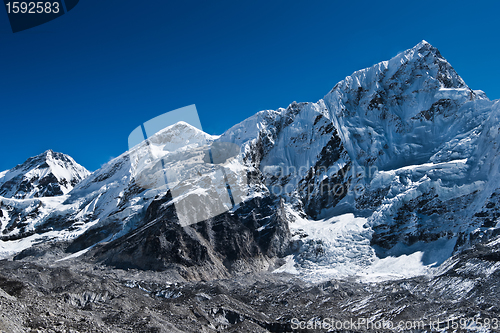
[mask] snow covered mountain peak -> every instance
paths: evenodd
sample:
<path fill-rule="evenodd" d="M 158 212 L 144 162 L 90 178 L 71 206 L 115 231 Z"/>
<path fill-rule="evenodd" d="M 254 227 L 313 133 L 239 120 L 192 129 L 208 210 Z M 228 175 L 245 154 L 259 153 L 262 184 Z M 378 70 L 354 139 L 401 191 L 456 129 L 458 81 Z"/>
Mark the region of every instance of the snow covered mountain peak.
<path fill-rule="evenodd" d="M 398 94 L 410 92 L 431 92 L 441 89 L 469 89 L 463 80 L 449 63 L 441 54 L 438 49 L 434 47 L 426 41 L 422 41 L 414 47 L 405 51 L 400 53 L 388 61 L 383 61 L 370 67 L 355 72 L 341 81 L 331 90 L 330 94 L 340 91 L 354 90 L 359 98 L 360 96 L 370 92 L 373 98 L 369 102 L 369 110 L 376 108 L 380 103 L 383 96 L 378 96 L 374 93 L 384 91 L 393 93 L 389 97 L 395 99 Z M 393 103 L 398 103 L 396 99 Z"/>
<path fill-rule="evenodd" d="M 465 123 L 477 123 L 472 119 L 478 117 L 481 109 L 476 102 L 488 100 L 483 92 L 470 89 L 450 64 L 435 47 L 424 41 L 414 47 L 397 55 L 388 61 L 381 62 L 371 67 L 355 72 L 336 85 L 324 98 L 336 128 L 341 129 L 340 135 L 352 159 L 365 166 L 376 165 L 384 169 L 425 162 L 439 146 L 453 137 L 457 132 L 453 130 L 443 131 L 443 128 L 462 129 Z"/>
<path fill-rule="evenodd" d="M 217 136 L 212 136 L 184 121 L 180 121 L 175 124 L 171 125 L 156 133 L 152 138 L 154 138 L 153 141 L 172 142 L 172 143 L 176 142 L 180 143 L 184 142 L 187 144 L 195 142 L 204 142 L 213 140 Z"/>
<path fill-rule="evenodd" d="M 172 125 L 166 127 L 155 134 L 156 135 L 161 134 L 167 132 L 169 132 L 174 135 L 176 134 L 180 135 L 182 133 L 197 134 L 206 133 L 192 125 L 184 121 L 180 121 Z"/>
<path fill-rule="evenodd" d="M 91 173 L 76 162 L 70 156 L 50 150 L 48 150 L 38 155 L 30 158 L 22 164 L 0 174 L 0 195 L 4 197 L 22 199 L 41 197 L 48 197 L 66 194 L 73 189 L 72 188 Z"/>
<path fill-rule="evenodd" d="M 154 146 L 164 151 L 174 151 L 183 147 L 195 145 L 202 145 L 215 140 L 218 136 L 213 136 L 206 133 L 194 126 L 184 121 L 180 121 L 164 128 L 149 137 L 134 147 L 130 147 L 132 153 L 139 150 L 143 150 L 148 146 Z"/>

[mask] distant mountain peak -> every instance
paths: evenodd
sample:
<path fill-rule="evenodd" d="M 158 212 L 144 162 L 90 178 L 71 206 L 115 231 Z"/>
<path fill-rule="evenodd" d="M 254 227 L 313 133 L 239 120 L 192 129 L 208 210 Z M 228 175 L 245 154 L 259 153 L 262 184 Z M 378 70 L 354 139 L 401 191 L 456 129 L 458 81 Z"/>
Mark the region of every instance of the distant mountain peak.
<path fill-rule="evenodd" d="M 180 121 L 172 125 L 166 127 L 148 138 L 149 144 L 160 146 L 166 151 L 173 151 L 186 145 L 195 144 L 205 144 L 213 140 L 218 137 L 210 135 L 198 128 L 184 121 Z"/>
<path fill-rule="evenodd" d="M 73 187 L 91 173 L 69 156 L 50 149 L 40 154 L 29 158 L 23 163 L 15 167 L 0 174 L 0 196 L 22 199 L 36 197 L 55 196 L 68 193 Z"/>
<path fill-rule="evenodd" d="M 202 130 L 188 123 L 183 121 L 180 121 L 176 123 L 167 127 L 166 127 L 155 134 L 153 135 L 160 135 L 165 133 L 169 133 L 177 135 L 183 134 L 196 135 L 208 136 L 209 135 Z"/>

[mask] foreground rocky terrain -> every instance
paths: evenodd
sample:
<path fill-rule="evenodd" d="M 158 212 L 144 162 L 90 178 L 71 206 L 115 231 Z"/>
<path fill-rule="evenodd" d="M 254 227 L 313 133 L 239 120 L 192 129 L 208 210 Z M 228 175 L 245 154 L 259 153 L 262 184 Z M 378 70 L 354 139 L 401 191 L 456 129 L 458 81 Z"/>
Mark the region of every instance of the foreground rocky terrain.
<path fill-rule="evenodd" d="M 383 324 L 405 325 L 398 332 L 422 332 L 439 331 L 436 321 L 441 321 L 441 329 L 454 324 L 459 325 L 457 331 L 449 328 L 448 332 L 477 332 L 500 331 L 500 317 L 500 237 L 487 243 L 479 244 L 459 256 L 452 257 L 431 275 L 413 278 L 373 283 L 360 282 L 354 278 L 308 283 L 292 275 L 265 273 L 244 274 L 232 278 L 193 282 L 186 281 L 173 274 L 133 269 L 129 270 L 112 269 L 106 266 L 86 264 L 79 260 L 69 260 L 56 263 L 51 260 L 29 261 L 0 261 L 0 330 L 11 333 L 24 332 L 269 332 L 354 332 L 395 331 L 378 327 Z M 330 329 L 327 325 L 335 325 L 336 321 L 349 322 L 348 326 Z"/>

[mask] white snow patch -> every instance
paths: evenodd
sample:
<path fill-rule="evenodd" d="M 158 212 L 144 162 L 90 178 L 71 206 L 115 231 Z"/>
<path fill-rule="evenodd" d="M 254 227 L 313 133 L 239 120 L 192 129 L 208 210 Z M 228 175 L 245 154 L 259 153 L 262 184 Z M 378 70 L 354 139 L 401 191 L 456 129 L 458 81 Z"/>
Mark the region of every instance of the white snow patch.
<path fill-rule="evenodd" d="M 367 218 L 357 217 L 350 213 L 316 221 L 305 219 L 295 215 L 295 222 L 289 224 L 292 233 L 296 254 L 286 257 L 286 263 L 273 272 L 278 273 L 288 273 L 297 275 L 306 281 L 315 282 L 352 276 L 356 277 L 362 282 L 371 282 L 405 278 L 428 274 L 435 263 L 444 261 L 447 257 L 449 247 L 454 245 L 454 240 L 427 245 L 434 250 L 441 247 L 441 251 L 421 251 L 418 245 L 404 249 L 399 247 L 400 252 L 383 258 L 377 257 L 374 249 L 370 244 L 372 230 L 367 224 Z M 405 249 L 409 253 L 403 253 Z"/>

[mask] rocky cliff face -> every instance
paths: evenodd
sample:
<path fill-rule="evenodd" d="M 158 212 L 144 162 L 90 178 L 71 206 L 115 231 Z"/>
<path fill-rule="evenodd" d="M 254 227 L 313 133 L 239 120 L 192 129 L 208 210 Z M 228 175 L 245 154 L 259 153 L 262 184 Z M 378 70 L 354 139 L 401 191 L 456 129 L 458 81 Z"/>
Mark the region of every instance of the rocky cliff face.
<path fill-rule="evenodd" d="M 161 271 L 173 268 L 181 277 L 191 280 L 223 278 L 235 273 L 245 273 L 274 269 L 278 259 L 287 253 L 290 235 L 287 216 L 282 206 L 270 197 L 262 198 L 255 198 L 245 202 L 242 206 L 233 212 L 227 212 L 199 223 L 184 227 L 179 224 L 170 193 L 167 195 L 152 202 L 147 211 L 143 225 L 127 235 L 108 243 L 93 253 L 95 260 L 120 268 L 135 268 Z"/>

